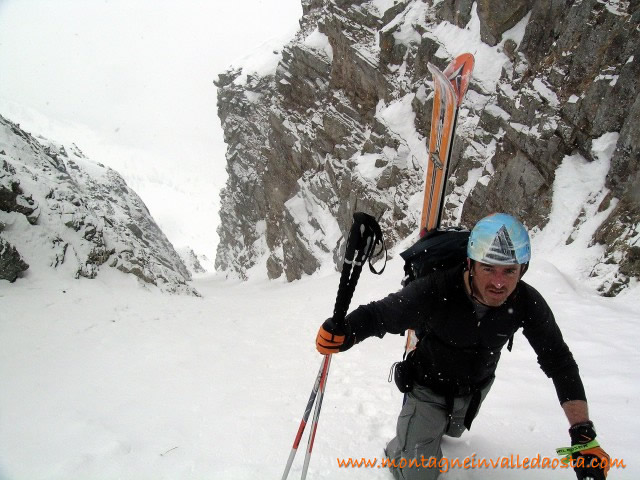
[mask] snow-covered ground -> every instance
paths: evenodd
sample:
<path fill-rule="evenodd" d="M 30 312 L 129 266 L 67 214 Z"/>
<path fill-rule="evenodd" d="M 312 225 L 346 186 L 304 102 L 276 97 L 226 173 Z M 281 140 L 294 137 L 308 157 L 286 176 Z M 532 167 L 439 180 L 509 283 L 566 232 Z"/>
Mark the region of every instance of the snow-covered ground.
<path fill-rule="evenodd" d="M 173 296 L 142 289 L 133 277 L 107 270 L 95 280 L 75 280 L 43 275 L 11 284 L 0 282 L 0 476 L 1 480 L 72 479 L 280 479 L 321 359 L 313 344 L 318 326 L 332 311 L 339 274 L 318 275 L 292 283 L 257 281 L 241 283 L 214 276 L 200 278 L 194 284 L 204 298 Z M 602 298 L 578 285 L 538 255 L 525 278 L 546 296 L 580 365 L 601 442 L 609 453 L 626 461 L 627 469 L 611 472 L 611 479 L 636 478 L 640 455 L 635 447 L 640 427 L 637 412 L 640 328 L 637 288 L 614 299 Z M 381 340 L 373 338 L 334 358 L 308 478 L 391 479 L 389 472 L 375 468 L 338 468 L 337 457 L 378 458 L 386 442 L 393 436 L 402 396 L 387 380 L 390 365 L 401 357 L 403 337 L 388 336 Z M 524 336 L 517 334 L 513 353 L 504 352 L 496 383 L 471 431 L 444 443 L 445 454 L 452 457 L 495 458 L 512 454 L 554 456 L 554 448 L 568 444 L 567 426 L 550 381 L 542 373 Z M 352 305 L 374 300 L 397 288 L 402 274 L 401 262 L 394 258 L 381 278 L 363 272 Z M 456 470 L 448 472 L 446 479 L 575 478 L 572 472 L 548 470 Z M 304 450 L 303 444 L 289 478 L 299 478 Z"/>

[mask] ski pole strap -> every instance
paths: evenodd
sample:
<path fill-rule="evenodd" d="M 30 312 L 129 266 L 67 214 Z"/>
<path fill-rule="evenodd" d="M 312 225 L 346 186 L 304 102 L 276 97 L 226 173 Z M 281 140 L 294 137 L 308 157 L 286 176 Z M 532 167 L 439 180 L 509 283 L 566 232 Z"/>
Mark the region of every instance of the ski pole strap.
<path fill-rule="evenodd" d="M 385 270 L 388 256 L 387 249 L 383 239 L 381 238 L 380 243 L 381 241 L 381 246 L 378 252 L 373 254 L 369 260 L 369 268 L 371 272 L 377 275 L 381 275 Z M 384 263 L 382 267 L 379 271 L 374 268 L 372 263 L 374 259 L 382 255 L 383 250 L 385 257 Z"/>
<path fill-rule="evenodd" d="M 585 444 L 577 444 L 570 447 L 565 447 L 557 448 L 556 451 L 559 456 L 564 456 L 562 462 L 566 464 L 570 463 L 572 458 L 572 454 L 582 451 L 598 447 L 600 446 L 597 440 L 593 440 Z"/>
<path fill-rule="evenodd" d="M 383 251 L 387 252 L 380 225 L 374 217 L 363 212 L 356 212 L 353 216 L 353 223 L 349 235 L 345 252 L 345 263 L 351 263 L 355 265 L 363 265 L 368 259 L 370 271 L 376 274 L 381 274 L 384 270 L 384 266 L 378 273 L 372 265 L 372 259 L 381 255 Z M 380 245 L 380 250 L 375 254 L 375 249 Z"/>

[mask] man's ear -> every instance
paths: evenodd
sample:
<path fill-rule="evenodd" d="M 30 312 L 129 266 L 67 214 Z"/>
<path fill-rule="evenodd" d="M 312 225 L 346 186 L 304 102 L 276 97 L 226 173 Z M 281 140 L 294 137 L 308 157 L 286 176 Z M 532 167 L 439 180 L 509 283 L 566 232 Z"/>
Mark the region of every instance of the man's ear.
<path fill-rule="evenodd" d="M 467 270 L 470 271 L 471 271 L 471 259 L 467 257 L 466 261 L 467 263 Z"/>

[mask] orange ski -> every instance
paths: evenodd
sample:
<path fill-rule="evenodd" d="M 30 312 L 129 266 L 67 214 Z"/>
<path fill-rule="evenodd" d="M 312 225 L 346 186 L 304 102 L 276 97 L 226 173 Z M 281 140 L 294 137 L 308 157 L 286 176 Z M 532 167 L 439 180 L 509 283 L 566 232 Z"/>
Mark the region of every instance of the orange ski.
<path fill-rule="evenodd" d="M 431 64 L 427 65 L 434 78 L 434 94 L 428 162 L 420 230 L 426 229 L 430 230 L 439 227 L 444 205 L 444 197 L 452 144 L 457 118 L 458 110 L 468 88 L 474 63 L 473 55 L 466 53 L 455 58 L 443 72 Z"/>
<path fill-rule="evenodd" d="M 467 91 L 474 65 L 474 58 L 472 54 L 466 53 L 455 58 L 446 68 L 443 72 L 429 62 L 428 67 L 433 76 L 434 84 L 434 95 L 427 167 L 422 214 L 420 226 L 420 232 L 439 228 L 444 207 L 446 184 L 448 178 L 451 152 L 459 108 Z M 408 330 L 405 351 L 405 355 L 415 348 L 418 340 L 413 330 Z"/>

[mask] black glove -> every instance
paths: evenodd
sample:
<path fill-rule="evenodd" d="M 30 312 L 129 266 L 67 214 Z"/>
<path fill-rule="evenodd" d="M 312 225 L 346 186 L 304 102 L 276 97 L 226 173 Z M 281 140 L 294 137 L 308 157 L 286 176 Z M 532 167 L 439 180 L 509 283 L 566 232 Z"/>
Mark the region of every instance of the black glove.
<path fill-rule="evenodd" d="M 610 456 L 597 444 L 589 448 L 572 453 L 572 461 L 578 480 L 605 480 L 610 467 Z M 591 421 L 574 425 L 568 430 L 571 437 L 572 446 L 579 445 L 585 445 L 595 440 L 596 434 L 593 424 Z"/>
<path fill-rule="evenodd" d="M 316 347 L 319 352 L 325 355 L 346 351 L 354 345 L 355 341 L 355 335 L 351 334 L 343 325 L 338 325 L 331 317 L 323 323 L 318 332 L 316 340 Z"/>

